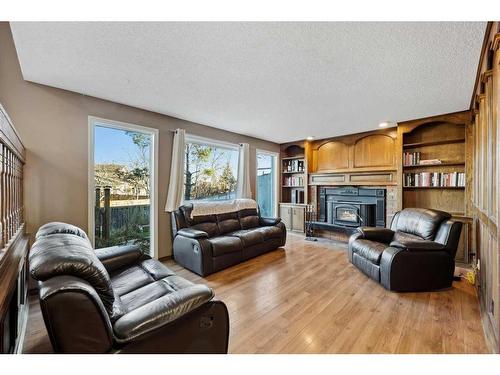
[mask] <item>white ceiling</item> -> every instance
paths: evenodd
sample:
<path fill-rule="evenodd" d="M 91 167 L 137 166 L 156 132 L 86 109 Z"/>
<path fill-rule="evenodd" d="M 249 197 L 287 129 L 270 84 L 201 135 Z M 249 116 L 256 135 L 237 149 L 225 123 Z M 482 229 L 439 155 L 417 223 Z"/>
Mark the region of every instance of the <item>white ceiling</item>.
<path fill-rule="evenodd" d="M 294 23 L 171 23 L 93 23 L 13 22 L 11 26 L 24 78 L 30 81 L 77 92 L 280 143 L 304 138 L 310 135 L 321 138 L 375 129 L 381 121 L 401 121 L 463 110 L 469 108 L 486 23 L 469 22 L 365 23 L 360 22 Z"/>

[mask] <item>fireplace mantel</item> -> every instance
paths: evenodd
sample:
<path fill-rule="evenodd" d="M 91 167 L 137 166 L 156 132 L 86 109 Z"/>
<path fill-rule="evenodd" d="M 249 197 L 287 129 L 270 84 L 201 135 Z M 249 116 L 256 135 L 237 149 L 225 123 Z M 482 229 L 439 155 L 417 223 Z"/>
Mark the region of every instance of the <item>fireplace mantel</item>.
<path fill-rule="evenodd" d="M 397 186 L 397 170 L 373 170 L 371 171 L 353 171 L 325 173 L 310 173 L 309 175 L 308 184 L 312 186 L 338 185 L 359 186 Z"/>

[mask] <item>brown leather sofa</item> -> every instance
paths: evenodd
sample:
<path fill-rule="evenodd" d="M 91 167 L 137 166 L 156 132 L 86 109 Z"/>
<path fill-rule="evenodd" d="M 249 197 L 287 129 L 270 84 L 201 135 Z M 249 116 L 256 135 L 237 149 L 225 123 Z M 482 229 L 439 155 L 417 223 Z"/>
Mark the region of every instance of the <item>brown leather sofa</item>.
<path fill-rule="evenodd" d="M 260 217 L 257 209 L 244 209 L 234 212 L 215 215 L 193 216 L 191 214 L 193 208 L 192 204 L 187 204 L 172 213 L 173 253 L 175 261 L 190 270 L 202 276 L 208 275 L 285 245 L 286 239 L 286 229 L 280 218 L 266 218 Z"/>
<path fill-rule="evenodd" d="M 452 287 L 455 264 L 455 257 L 462 227 L 462 223 L 451 219 L 451 215 L 445 212 L 436 210 L 415 208 L 407 208 L 395 214 L 391 224 L 391 229 L 371 227 L 361 227 L 349 238 L 348 253 L 349 261 L 369 277 L 383 285 L 386 289 L 394 291 L 428 291 Z"/>
<path fill-rule="evenodd" d="M 54 351 L 58 353 L 227 353 L 229 328 L 228 312 L 224 303 L 213 299 L 213 291 L 205 285 L 194 284 L 176 275 L 164 265 L 141 252 L 138 246 L 134 245 L 99 249 L 94 251 L 84 231 L 72 225 L 61 223 L 50 223 L 41 227 L 36 236 L 36 240 L 30 252 L 30 272 L 39 283 L 40 304 L 46 326 Z"/>

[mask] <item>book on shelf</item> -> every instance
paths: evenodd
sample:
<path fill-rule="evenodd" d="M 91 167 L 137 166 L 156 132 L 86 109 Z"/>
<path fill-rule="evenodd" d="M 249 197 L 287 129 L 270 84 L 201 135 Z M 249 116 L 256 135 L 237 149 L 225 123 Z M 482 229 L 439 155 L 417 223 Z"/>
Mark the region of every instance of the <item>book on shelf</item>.
<path fill-rule="evenodd" d="M 420 160 L 420 152 L 405 152 L 403 155 L 403 163 L 405 166 L 418 165 L 418 164 Z"/>
<path fill-rule="evenodd" d="M 302 176 L 284 176 L 283 179 L 283 186 L 294 187 L 300 187 L 304 185 L 304 177 Z"/>
<path fill-rule="evenodd" d="M 294 159 L 290 160 L 284 160 L 283 163 L 283 171 L 286 172 L 303 172 L 304 170 L 304 161 L 302 160 L 297 159 Z"/>
<path fill-rule="evenodd" d="M 292 189 L 291 194 L 291 203 L 297 204 L 304 203 L 304 200 L 305 194 L 304 190 L 294 189 Z"/>
<path fill-rule="evenodd" d="M 443 162 L 439 159 L 421 159 L 421 153 L 419 152 L 405 152 L 403 155 L 403 165 L 406 166 L 431 165 L 440 164 Z"/>
<path fill-rule="evenodd" d="M 404 186 L 407 187 L 465 187 L 465 172 L 450 172 L 446 173 L 436 172 L 421 172 L 419 173 L 404 173 L 403 176 Z"/>

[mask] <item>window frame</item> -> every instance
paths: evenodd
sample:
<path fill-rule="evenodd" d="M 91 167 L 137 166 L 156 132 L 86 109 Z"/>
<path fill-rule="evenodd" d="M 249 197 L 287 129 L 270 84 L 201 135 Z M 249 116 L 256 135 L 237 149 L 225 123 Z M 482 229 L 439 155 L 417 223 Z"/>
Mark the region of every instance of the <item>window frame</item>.
<path fill-rule="evenodd" d="M 215 148 L 231 150 L 238 152 L 238 159 L 236 173 L 236 184 L 237 184 L 239 172 L 239 154 L 240 144 L 231 143 L 231 142 L 222 141 L 197 135 L 186 133 L 185 138 L 185 144 L 192 143 L 200 145 L 210 146 Z M 197 199 L 189 200 L 183 200 L 184 203 L 188 203 L 204 201 L 211 202 L 219 201 L 222 202 L 229 201 L 232 199 L 216 200 L 195 200 Z M 185 193 L 185 164 L 184 162 L 183 173 L 183 198 Z"/>
<path fill-rule="evenodd" d="M 118 121 L 92 116 L 88 116 L 88 232 L 88 236 L 93 246 L 95 246 L 95 219 L 94 215 L 95 195 L 95 173 L 94 168 L 95 162 L 94 158 L 95 142 L 94 130 L 98 123 L 112 129 L 142 132 L 148 134 L 152 137 L 151 152 L 151 182 L 150 205 L 150 222 L 153 223 L 151 231 L 150 256 L 158 260 L 158 234 L 159 230 L 158 225 L 158 182 L 159 178 L 158 174 L 159 154 L 159 130 L 155 128 L 149 127 Z"/>
<path fill-rule="evenodd" d="M 262 149 L 256 149 L 255 156 L 255 199 L 258 204 L 258 154 L 262 154 L 270 156 L 274 156 L 273 168 L 275 172 L 273 182 L 272 184 L 273 188 L 273 197 L 274 201 L 273 208 L 273 214 L 272 212 L 273 217 L 278 217 L 279 199 L 279 173 L 280 175 L 279 166 L 279 154 L 280 153 Z"/>

